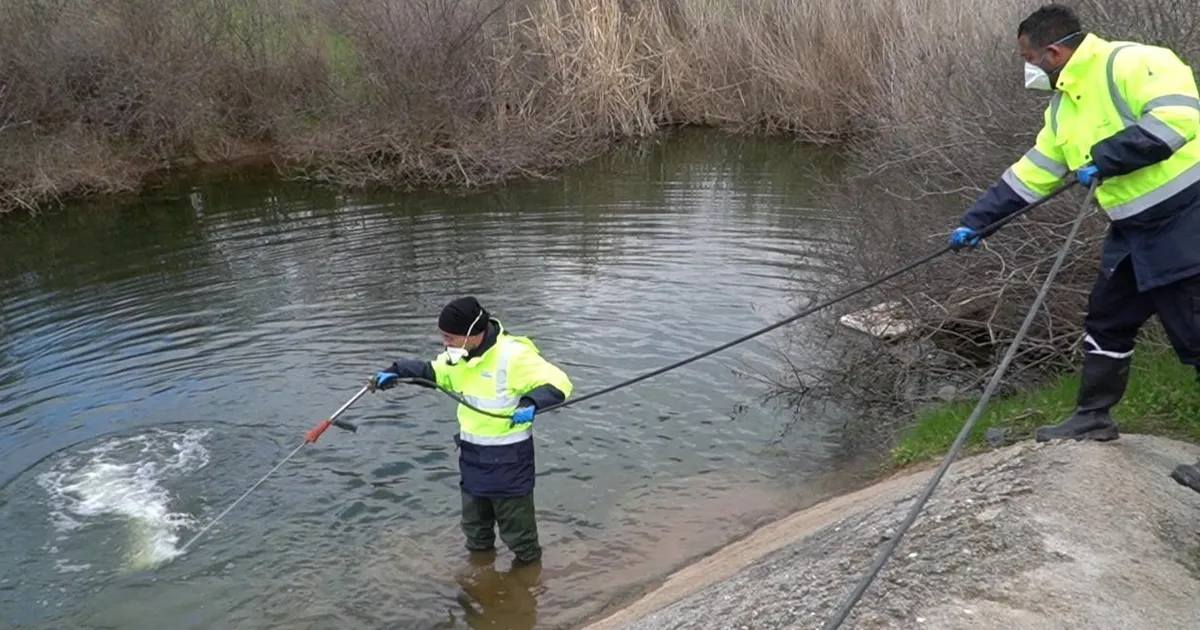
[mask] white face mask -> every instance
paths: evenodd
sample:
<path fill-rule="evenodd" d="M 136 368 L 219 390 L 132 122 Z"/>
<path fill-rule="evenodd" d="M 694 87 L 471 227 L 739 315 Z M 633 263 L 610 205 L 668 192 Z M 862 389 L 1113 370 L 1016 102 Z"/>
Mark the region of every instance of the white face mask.
<path fill-rule="evenodd" d="M 464 339 L 462 347 L 457 347 L 447 346 L 445 350 L 448 365 L 456 365 L 460 360 L 464 359 L 468 356 L 469 352 L 465 347 L 468 340 Z M 476 317 L 468 328 L 468 335 L 474 331 L 475 326 L 479 321 L 484 311 L 480 310 Z"/>
<path fill-rule="evenodd" d="M 1052 91 L 1053 87 L 1047 73 L 1037 66 L 1027 62 L 1024 64 L 1025 87 L 1029 89 L 1047 91 Z"/>
<path fill-rule="evenodd" d="M 446 347 L 445 352 L 447 356 L 447 363 L 450 365 L 454 365 L 467 356 L 468 352 L 465 347 Z"/>
<path fill-rule="evenodd" d="M 1025 87 L 1029 89 L 1045 91 L 1053 91 L 1054 87 L 1053 83 L 1047 73 L 1040 67 L 1025 61 L 1024 67 L 1025 83 Z M 1063 44 L 1081 33 L 1077 31 L 1065 36 L 1051 43 L 1043 48 L 1042 55 L 1038 63 L 1044 63 L 1049 53 L 1049 47 Z"/>

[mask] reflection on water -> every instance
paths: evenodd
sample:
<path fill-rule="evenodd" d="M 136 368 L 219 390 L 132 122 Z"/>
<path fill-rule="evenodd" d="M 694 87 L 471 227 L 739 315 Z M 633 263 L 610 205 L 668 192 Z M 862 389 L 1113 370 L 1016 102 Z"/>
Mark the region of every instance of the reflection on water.
<path fill-rule="evenodd" d="M 528 630 L 537 627 L 537 597 L 543 589 L 541 581 L 542 565 L 540 561 L 530 564 L 514 561 L 502 570 L 498 570 L 495 560 L 495 553 L 475 553 L 470 554 L 466 566 L 456 574 L 455 581 L 461 589 L 456 599 L 461 608 L 461 619 L 471 628 L 475 630 L 503 628 L 513 630 Z"/>
<path fill-rule="evenodd" d="M 355 435 L 332 430 L 285 465 L 183 556 L 173 557 L 180 545 L 297 445 L 305 431 L 348 399 L 367 376 L 401 356 L 430 356 L 439 348 L 436 314 L 449 298 L 472 293 L 513 332 L 532 336 L 543 353 L 569 372 L 580 395 L 709 348 L 791 314 L 793 303 L 821 286 L 829 222 L 839 219 L 802 175 L 814 158 L 792 143 L 685 134 L 645 150 L 613 155 L 550 182 L 516 185 L 476 196 L 342 194 L 262 180 L 208 182 L 169 188 L 136 203 L 0 221 L 0 521 L 7 525 L 0 539 L 0 616 L 21 628 L 460 628 L 531 612 L 502 551 L 494 574 L 481 567 L 464 578 L 452 402 L 420 388 L 397 388 L 363 397 L 346 415 L 361 426 Z M 764 344 L 757 341 L 537 420 L 539 530 L 546 554 L 533 592 L 538 628 L 568 625 L 645 581 L 748 531 L 756 522 L 817 499 L 830 472 L 843 468 L 834 419 L 805 418 L 778 448 L 770 444 L 792 417 L 760 403 L 763 387 L 732 370 L 775 368 Z"/>

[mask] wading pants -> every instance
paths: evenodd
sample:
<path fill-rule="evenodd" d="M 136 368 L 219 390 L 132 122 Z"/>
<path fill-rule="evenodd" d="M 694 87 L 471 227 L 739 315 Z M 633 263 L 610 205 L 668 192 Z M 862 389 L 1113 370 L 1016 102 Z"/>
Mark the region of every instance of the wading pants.
<path fill-rule="evenodd" d="M 500 538 L 521 562 L 536 562 L 541 556 L 535 514 L 534 498 L 532 493 L 519 497 L 488 498 L 474 496 L 462 490 L 462 529 L 466 538 L 466 549 L 473 551 L 488 551 L 495 547 L 495 529 L 498 525 Z"/>

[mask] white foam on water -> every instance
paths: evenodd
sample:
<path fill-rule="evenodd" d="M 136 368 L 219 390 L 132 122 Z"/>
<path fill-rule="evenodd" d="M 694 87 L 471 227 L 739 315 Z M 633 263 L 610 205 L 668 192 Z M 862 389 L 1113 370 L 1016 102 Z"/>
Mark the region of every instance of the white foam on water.
<path fill-rule="evenodd" d="M 91 569 L 91 564 L 71 564 L 68 560 L 60 559 L 55 562 L 55 568 L 61 573 L 66 573 L 87 571 Z"/>
<path fill-rule="evenodd" d="M 171 493 L 161 484 L 169 479 L 193 472 L 208 464 L 209 453 L 202 443 L 209 433 L 208 429 L 166 430 L 159 429 L 142 435 L 109 439 L 93 447 L 64 457 L 51 470 L 38 476 L 38 482 L 50 495 L 50 520 L 63 538 L 106 517 L 118 517 L 128 529 L 129 541 L 123 548 L 125 564 L 131 568 L 143 568 L 163 562 L 179 555 L 179 530 L 195 524 L 190 514 L 170 511 Z M 60 570 L 73 566 L 59 564 Z"/>

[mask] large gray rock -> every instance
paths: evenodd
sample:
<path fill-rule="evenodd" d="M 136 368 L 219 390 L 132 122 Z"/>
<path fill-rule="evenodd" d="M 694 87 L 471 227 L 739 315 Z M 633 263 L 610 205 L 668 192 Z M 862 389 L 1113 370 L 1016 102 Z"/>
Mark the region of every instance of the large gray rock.
<path fill-rule="evenodd" d="M 958 461 L 944 478 L 922 514 L 842 629 L 966 628 L 1003 630 L 1069 628 L 1091 629 L 1200 628 L 1200 580 L 1197 575 L 1200 541 L 1200 496 L 1167 477 L 1175 463 L 1195 461 L 1199 448 L 1167 439 L 1127 435 L 1112 443 L 1019 444 Z M 932 474 L 932 469 L 891 480 L 797 513 L 672 576 L 655 592 L 591 626 L 586 630 L 749 629 L 820 629 L 866 570 Z"/>

